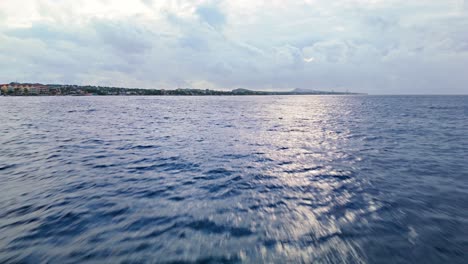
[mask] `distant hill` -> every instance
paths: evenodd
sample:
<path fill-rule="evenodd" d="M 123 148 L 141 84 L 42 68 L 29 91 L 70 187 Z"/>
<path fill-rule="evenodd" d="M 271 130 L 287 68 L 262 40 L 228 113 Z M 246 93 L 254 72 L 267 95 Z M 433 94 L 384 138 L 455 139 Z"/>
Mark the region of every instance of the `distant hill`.
<path fill-rule="evenodd" d="M 255 91 L 254 91 L 242 88 L 238 88 L 236 89 L 235 89 L 231 91 L 232 93 L 237 95 L 240 94 L 252 94 L 257 92 Z"/>

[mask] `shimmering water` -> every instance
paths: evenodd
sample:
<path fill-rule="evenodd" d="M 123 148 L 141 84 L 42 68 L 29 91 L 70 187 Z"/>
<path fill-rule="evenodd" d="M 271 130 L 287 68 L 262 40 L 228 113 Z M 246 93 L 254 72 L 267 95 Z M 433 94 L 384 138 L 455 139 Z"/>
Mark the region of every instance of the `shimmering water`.
<path fill-rule="evenodd" d="M 163 263 L 167 262 L 222 263 L 228 262 L 263 263 L 319 262 L 328 263 L 468 263 L 468 97 L 432 96 L 266 96 L 255 97 L 0 97 L 0 263 Z"/>

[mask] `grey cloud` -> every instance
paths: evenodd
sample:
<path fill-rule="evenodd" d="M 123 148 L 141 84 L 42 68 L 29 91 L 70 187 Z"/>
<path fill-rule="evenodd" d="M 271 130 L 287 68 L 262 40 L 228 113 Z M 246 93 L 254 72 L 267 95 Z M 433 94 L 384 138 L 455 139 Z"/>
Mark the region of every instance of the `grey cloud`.
<path fill-rule="evenodd" d="M 314 45 L 310 47 L 306 47 L 302 50 L 310 56 L 322 62 L 338 63 L 342 63 L 346 62 L 348 58 L 349 48 L 345 42 L 335 40 L 333 41 L 329 41 L 319 42 Z"/>
<path fill-rule="evenodd" d="M 303 63 L 303 60 L 301 51 L 296 47 L 289 45 L 284 45 L 286 46 L 275 47 L 274 49 L 275 53 L 272 55 L 274 55 L 275 63 L 277 66 L 285 67 L 284 71 L 285 70 L 288 70 L 292 68 L 296 68 L 300 67 Z"/>
<path fill-rule="evenodd" d="M 152 33 L 142 28 L 138 28 L 133 24 L 129 23 L 118 22 L 97 20 L 92 23 L 92 26 L 104 43 L 122 52 L 130 54 L 136 54 L 143 53 L 150 49 L 151 49 L 151 42 L 148 35 Z"/>
<path fill-rule="evenodd" d="M 72 29 L 64 27 L 58 27 L 54 25 L 50 24 L 36 24 L 27 28 L 7 29 L 4 33 L 9 36 L 21 39 L 37 39 L 52 45 L 58 41 L 65 41 L 77 43 L 81 45 L 89 44 L 90 39 L 86 38 L 84 32 L 72 32 L 77 29 Z"/>
<path fill-rule="evenodd" d="M 183 37 L 179 39 L 179 42 L 182 47 L 189 48 L 192 50 L 197 51 L 207 51 L 209 50 L 209 46 L 207 41 L 202 37 L 198 35 L 192 34 L 191 35 L 183 36 Z"/>

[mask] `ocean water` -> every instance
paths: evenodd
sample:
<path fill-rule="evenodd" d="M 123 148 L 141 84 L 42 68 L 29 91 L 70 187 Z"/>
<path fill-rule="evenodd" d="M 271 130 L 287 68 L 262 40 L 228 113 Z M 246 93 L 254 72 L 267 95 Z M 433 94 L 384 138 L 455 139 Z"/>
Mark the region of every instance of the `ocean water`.
<path fill-rule="evenodd" d="M 468 96 L 247 96 L 243 97 L 0 97 L 0 263 L 413 263 L 468 263 Z"/>

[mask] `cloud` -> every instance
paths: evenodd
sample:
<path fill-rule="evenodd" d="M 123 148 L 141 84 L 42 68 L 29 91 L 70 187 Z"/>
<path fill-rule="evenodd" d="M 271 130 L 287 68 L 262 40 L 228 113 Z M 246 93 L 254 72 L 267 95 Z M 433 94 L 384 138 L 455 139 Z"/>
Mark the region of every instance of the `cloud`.
<path fill-rule="evenodd" d="M 345 42 L 334 40 L 330 41 L 324 41 L 316 43 L 312 46 L 302 48 L 304 53 L 310 56 L 314 56 L 319 61 L 333 63 L 343 63 L 347 61 L 348 57 L 349 49 L 348 45 Z"/>
<path fill-rule="evenodd" d="M 119 52 L 131 54 L 139 53 L 143 53 L 150 49 L 151 49 L 151 32 L 129 21 L 118 21 L 118 22 L 103 20 L 97 20 L 92 23 L 91 27 L 95 30 L 97 34 L 104 44 L 112 47 Z"/>
<path fill-rule="evenodd" d="M 468 62 L 468 22 L 467 1 L 450 0 L 444 1 L 428 0 L 423 2 L 396 0 L 350 0 L 332 1 L 318 0 L 266 1 L 219 1 L 205 0 L 183 1 L 165 1 L 143 0 L 134 2 L 113 0 L 83 0 L 57 2 L 52 0 L 5 0 L 0 2 L 0 82 L 7 82 L 12 80 L 125 86 L 149 88 L 171 88 L 184 87 L 230 89 L 241 87 L 256 89 L 281 90 L 294 88 L 337 89 L 375 93 L 466 93 L 467 76 L 463 71 Z"/>
<path fill-rule="evenodd" d="M 77 34 L 77 32 L 73 32 L 74 30 L 81 31 L 78 29 L 68 29 L 64 27 L 57 26 L 53 24 L 42 23 L 38 23 L 27 27 L 14 28 L 5 30 L 4 33 L 7 36 L 14 37 L 20 39 L 26 40 L 31 39 L 35 39 L 52 45 L 55 43 L 62 41 L 73 42 L 75 43 L 86 44 L 87 40 L 82 31 Z"/>
<path fill-rule="evenodd" d="M 225 16 L 223 14 L 216 5 L 211 5 L 213 6 L 201 6 L 197 7 L 196 12 L 202 20 L 210 25 L 215 28 L 218 29 L 224 26 L 226 22 Z"/>

